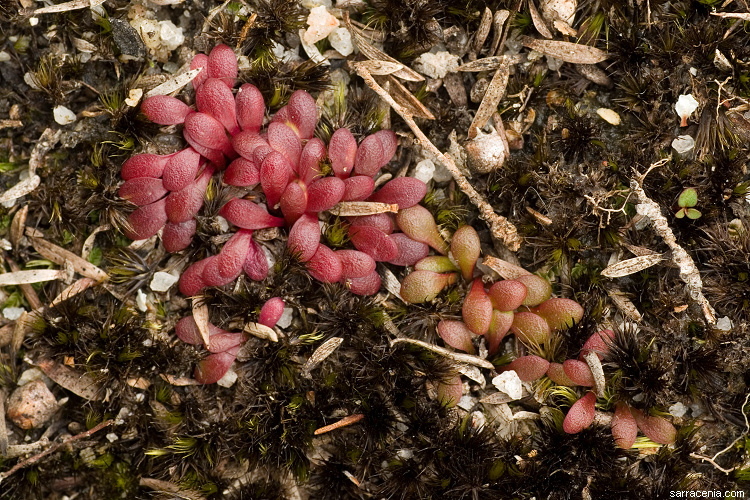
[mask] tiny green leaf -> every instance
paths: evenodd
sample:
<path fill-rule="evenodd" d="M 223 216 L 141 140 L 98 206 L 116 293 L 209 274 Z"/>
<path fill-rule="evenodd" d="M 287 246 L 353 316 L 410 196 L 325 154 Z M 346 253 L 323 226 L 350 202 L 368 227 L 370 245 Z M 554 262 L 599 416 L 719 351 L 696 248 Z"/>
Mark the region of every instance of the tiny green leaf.
<path fill-rule="evenodd" d="M 687 212 L 687 216 L 688 218 L 693 220 L 697 219 L 701 217 L 701 212 L 696 209 L 692 208 L 688 208 L 686 212 Z"/>
<path fill-rule="evenodd" d="M 697 203 L 697 191 L 693 188 L 686 188 L 679 196 L 678 201 L 678 205 L 683 208 L 690 207 L 694 207 Z"/>
<path fill-rule="evenodd" d="M 678 212 L 675 213 L 675 217 L 679 219 L 684 218 L 685 216 L 685 208 L 681 208 Z"/>

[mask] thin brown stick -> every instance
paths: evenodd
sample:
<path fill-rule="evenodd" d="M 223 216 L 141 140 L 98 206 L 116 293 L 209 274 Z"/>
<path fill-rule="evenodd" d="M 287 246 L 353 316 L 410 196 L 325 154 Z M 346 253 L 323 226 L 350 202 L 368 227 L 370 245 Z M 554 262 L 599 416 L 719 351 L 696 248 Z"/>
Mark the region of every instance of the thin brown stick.
<path fill-rule="evenodd" d="M 57 442 L 45 450 L 27 459 L 20 462 L 6 472 L 0 474 L 0 484 L 5 479 L 17 471 L 21 469 L 37 462 L 46 456 L 56 451 L 65 445 L 84 438 L 89 437 L 100 430 L 113 424 L 115 420 L 107 420 L 88 430 L 66 439 L 60 442 Z"/>
<path fill-rule="evenodd" d="M 364 414 L 355 414 L 345 417 L 338 421 L 332 424 L 319 428 L 314 431 L 314 435 L 320 435 L 337 429 L 343 427 L 348 426 L 360 421 L 364 418 Z"/>
<path fill-rule="evenodd" d="M 373 90 L 397 112 L 407 124 L 415 135 L 419 143 L 437 158 L 450 172 L 461 190 L 478 209 L 480 213 L 480 217 L 490 225 L 491 234 L 495 239 L 499 240 L 512 251 L 518 251 L 522 240 L 514 225 L 505 218 L 495 213 L 491 205 L 477 192 L 460 171 L 450 156 L 442 153 L 427 137 L 418 126 L 410 113 L 402 107 L 378 84 L 367 70 L 360 66 L 356 66 L 355 69 L 369 87 Z"/>

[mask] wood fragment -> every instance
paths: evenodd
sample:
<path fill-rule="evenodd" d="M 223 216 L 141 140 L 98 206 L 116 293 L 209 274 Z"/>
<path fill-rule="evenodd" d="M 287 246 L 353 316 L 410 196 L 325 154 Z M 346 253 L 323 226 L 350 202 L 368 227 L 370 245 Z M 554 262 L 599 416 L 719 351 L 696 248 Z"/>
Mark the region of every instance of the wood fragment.
<path fill-rule="evenodd" d="M 30 316 L 27 311 L 23 311 L 18 319 L 17 319 L 14 327 L 12 340 L 10 345 L 12 352 L 18 352 L 22 346 L 24 338 L 30 327 L 30 322 L 29 320 Z"/>
<path fill-rule="evenodd" d="M 351 201 L 347 202 L 340 202 L 327 211 L 333 215 L 340 216 L 361 216 L 378 214 L 383 213 L 397 213 L 399 209 L 398 204 L 390 204 L 377 202 L 357 201 Z"/>
<path fill-rule="evenodd" d="M 407 88 L 392 75 L 388 75 L 387 80 L 390 86 L 389 91 L 389 95 L 404 108 L 413 116 L 430 120 L 434 120 L 435 117 Z"/>
<path fill-rule="evenodd" d="M 528 5 L 532 22 L 537 31 L 545 38 L 549 39 L 553 39 L 553 36 L 539 12 L 535 4 L 534 0 L 528 0 Z"/>
<path fill-rule="evenodd" d="M 68 263 L 72 266 L 75 271 L 83 276 L 93 279 L 98 282 L 107 280 L 109 277 L 107 273 L 98 267 L 85 260 L 73 253 L 38 237 L 33 237 L 27 227 L 27 235 L 31 236 L 31 241 L 32 245 L 39 254 L 59 265 L 64 266 Z"/>
<path fill-rule="evenodd" d="M 68 12 L 69 11 L 95 7 L 103 4 L 107 0 L 73 0 L 59 4 L 41 8 L 39 8 L 33 11 L 33 15 Z"/>
<path fill-rule="evenodd" d="M 477 135 L 479 130 L 484 127 L 495 112 L 500 101 L 504 96 L 508 83 L 510 66 L 506 57 L 500 56 L 504 58 L 500 66 L 496 71 L 487 89 L 471 124 L 469 128 L 468 135 L 469 139 L 474 139 Z"/>
<path fill-rule="evenodd" d="M 741 13 L 719 12 L 712 12 L 709 14 L 722 18 L 732 18 L 739 19 L 745 21 L 750 21 L 750 13 Z"/>
<path fill-rule="evenodd" d="M 501 259 L 491 256 L 485 256 L 482 263 L 497 273 L 505 279 L 512 280 L 525 275 L 531 275 L 532 273 L 521 267 Z"/>
<path fill-rule="evenodd" d="M 2 119 L 4 120 L 0 120 L 0 130 L 4 129 L 5 128 L 19 128 L 23 127 L 23 122 L 19 120 L 12 120 Z"/>
<path fill-rule="evenodd" d="M 523 35 L 520 40 L 523 45 L 546 55 L 554 57 L 563 61 L 578 64 L 595 64 L 605 60 L 610 56 L 607 52 L 592 46 L 554 40 L 544 40 L 534 39 Z"/>
<path fill-rule="evenodd" d="M 38 283 L 60 279 L 61 279 L 66 275 L 62 270 L 40 269 L 37 270 L 32 270 L 18 271 L 0 274 L 0 286 L 5 286 Z"/>
<path fill-rule="evenodd" d="M 426 342 L 415 339 L 405 338 L 397 338 L 390 342 L 391 347 L 392 347 L 400 343 L 405 343 L 418 346 L 445 357 L 454 361 L 492 370 L 495 367 L 490 362 L 476 356 L 451 351 L 445 348 L 430 344 Z"/>
<path fill-rule="evenodd" d="M 52 309 L 64 301 L 69 299 L 94 286 L 98 283 L 90 278 L 84 277 L 74 282 L 63 290 L 58 296 L 53 299 L 49 306 Z"/>
<path fill-rule="evenodd" d="M 161 378 L 171 385 L 178 387 L 198 385 L 202 385 L 201 383 L 194 379 L 186 377 L 176 377 L 172 375 L 168 374 L 160 374 Z"/>
<path fill-rule="evenodd" d="M 102 387 L 94 378 L 90 373 L 81 373 L 62 364 L 56 362 L 50 359 L 44 359 L 33 363 L 40 368 L 49 378 L 62 387 L 87 400 L 100 401 L 104 399 Z"/>
<path fill-rule="evenodd" d="M 145 477 L 141 477 L 139 481 L 139 486 L 145 487 L 155 491 L 156 492 L 166 494 L 175 499 L 184 500 L 204 500 L 207 498 L 199 492 L 194 490 L 188 489 L 180 485 L 167 481 Z"/>
<path fill-rule="evenodd" d="M 671 260 L 679 269 L 680 278 L 686 284 L 689 296 L 701 306 L 706 321 L 712 325 L 716 324 L 716 312 L 702 292 L 702 280 L 698 269 L 690 255 L 678 244 L 673 232 L 669 226 L 667 219 L 662 215 L 660 206 L 648 197 L 641 185 L 646 174 L 636 179 L 632 179 L 630 183 L 631 191 L 637 198 L 636 212 L 649 218 L 654 229 L 671 250 Z M 658 162 L 649 168 L 649 171 L 658 166 Z"/>
<path fill-rule="evenodd" d="M 29 170 L 30 176 L 34 175 L 37 169 L 43 166 L 45 156 L 54 146 L 60 139 L 62 135 L 62 130 L 60 129 L 54 131 L 48 128 L 41 135 L 30 155 L 29 162 Z"/>
<path fill-rule="evenodd" d="M 665 259 L 661 254 L 654 254 L 652 255 L 648 255 L 640 256 L 618 262 L 607 267 L 601 271 L 601 275 L 608 278 L 616 278 L 631 275 L 653 266 Z"/>
<path fill-rule="evenodd" d="M 39 176 L 34 174 L 27 178 L 22 180 L 10 188 L 0 195 L 0 203 L 3 203 L 17 199 L 30 193 L 39 186 L 41 180 Z"/>
<path fill-rule="evenodd" d="M 265 340 L 269 340 L 272 342 L 278 342 L 278 336 L 274 329 L 260 323 L 248 322 L 244 327 L 243 331 L 258 338 Z"/>
<path fill-rule="evenodd" d="M 157 95 L 168 95 L 180 90 L 197 77 L 197 76 L 203 68 L 199 68 L 187 71 L 174 77 L 155 87 L 146 93 L 146 98 Z"/>
<path fill-rule="evenodd" d="M 319 428 L 314 431 L 314 435 L 320 435 L 337 429 L 343 427 L 351 425 L 358 422 L 364 418 L 364 414 L 355 414 L 345 417 L 338 421 L 332 424 Z"/>
<path fill-rule="evenodd" d="M 192 310 L 193 318 L 201 335 L 205 348 L 210 350 L 210 345 L 209 318 L 208 307 L 204 300 L 203 296 L 196 296 L 192 298 Z"/>
<path fill-rule="evenodd" d="M 524 207 L 528 213 L 539 223 L 545 226 L 549 226 L 554 222 L 548 217 L 528 206 Z"/>
<path fill-rule="evenodd" d="M 604 397 L 606 383 L 602 365 L 597 353 L 592 351 L 589 351 L 583 356 L 592 373 L 594 381 L 594 391 L 597 397 L 602 398 Z"/>
<path fill-rule="evenodd" d="M 343 343 L 344 339 L 340 337 L 332 337 L 318 347 L 302 367 L 301 372 L 304 376 L 309 376 L 311 371 L 329 356 Z"/>

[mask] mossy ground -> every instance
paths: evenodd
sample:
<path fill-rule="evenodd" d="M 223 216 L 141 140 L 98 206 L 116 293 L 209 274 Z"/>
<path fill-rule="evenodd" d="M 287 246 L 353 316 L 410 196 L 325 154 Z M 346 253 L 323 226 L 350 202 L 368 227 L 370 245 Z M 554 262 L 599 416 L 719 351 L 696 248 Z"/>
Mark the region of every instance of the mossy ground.
<path fill-rule="evenodd" d="M 256 319 L 261 303 L 280 295 L 297 311 L 297 320 L 277 344 L 251 339 L 233 387 L 171 385 L 164 376 L 189 377 L 201 352 L 176 340 L 172 326 L 189 311 L 189 302 L 176 293 L 158 294 L 148 314 L 135 309 L 135 292 L 147 289 L 154 273 L 177 264 L 160 251 L 133 251 L 120 231 L 132 207 L 117 197 L 119 167 L 127 156 L 148 146 L 163 152 L 180 145 L 181 137 L 148 123 L 124 102 L 130 90 L 163 73 L 163 62 L 146 55 L 122 61 L 110 20 L 127 18 L 129 2 L 105 1 L 103 18 L 85 10 L 39 15 L 34 27 L 17 1 L 0 1 L 0 49 L 11 59 L 0 63 L 0 120 L 19 120 L 0 129 L 0 176 L 6 189 L 16 183 L 44 129 L 63 130 L 61 141 L 43 160 L 40 186 L 10 207 L 0 207 L 0 237 L 10 238 L 12 220 L 21 206 L 28 206 L 27 226 L 42 231 L 48 240 L 78 254 L 93 231 L 101 226 L 88 259 L 112 275 L 112 292 L 99 285 L 41 314 L 18 350 L 9 341 L 0 347 L 0 394 L 9 395 L 30 359 L 49 358 L 93 375 L 107 395 L 103 400 L 87 400 L 55 385 L 54 395 L 70 399 L 43 428 L 23 432 L 8 421 L 10 444 L 65 438 L 114 418 L 116 424 L 22 468 L 0 483 L 2 499 L 79 498 L 170 498 L 181 488 L 180 498 L 311 499 L 384 498 L 496 499 L 501 498 L 664 498 L 676 490 L 747 490 L 750 486 L 750 444 L 742 407 L 750 382 L 750 235 L 749 174 L 750 22 L 710 15 L 723 3 L 709 0 L 631 2 L 580 0 L 574 27 L 611 54 L 603 68 L 613 84 L 601 87 L 582 77 L 570 63 L 550 72 L 543 58 L 515 69 L 499 109 L 505 122 L 529 120 L 524 143 L 499 171 L 470 179 L 481 195 L 516 226 L 525 241 L 516 255 L 522 266 L 553 277 L 556 295 L 576 299 L 587 311 L 583 322 L 564 334 L 546 356 L 557 361 L 576 356 L 586 338 L 604 322 L 620 317 L 610 295 L 616 287 L 643 315 L 636 332 L 631 323 L 618 332 L 616 355 L 605 367 L 611 387 L 600 410 L 611 411 L 616 400 L 661 413 L 677 402 L 697 409 L 673 420 L 679 431 L 675 446 L 624 451 L 615 447 L 608 428 L 595 426 L 573 436 L 562 433 L 561 418 L 576 396 L 561 390 L 549 398 L 542 419 L 518 424 L 508 439 L 500 439 L 492 416 L 478 429 L 465 414 L 443 408 L 429 393 L 434 382 L 453 378 L 456 369 L 446 360 L 415 347 L 391 346 L 391 320 L 405 336 L 440 343 L 434 329 L 439 319 L 459 317 L 464 285 L 455 285 L 432 304 L 415 306 L 354 296 L 340 286 L 314 283 L 292 257 L 280 253 L 274 273 L 263 283 L 247 282 L 207 292 L 212 322 L 220 326 Z M 288 0 L 248 1 L 258 16 L 249 28 L 239 2 L 231 2 L 203 30 L 204 18 L 220 3 L 199 1 L 155 9 L 160 20 L 170 19 L 185 29 L 186 43 L 168 57 L 175 69 L 218 42 L 239 45 L 253 66 L 240 77 L 257 84 L 274 110 L 300 87 L 316 94 L 330 87 L 329 67 L 279 64 L 268 49 L 304 26 L 307 10 Z M 475 0 L 433 2 L 377 0 L 351 16 L 385 33 L 385 51 L 407 63 L 440 41 L 443 29 L 460 26 L 474 34 L 486 4 Z M 645 193 L 661 206 L 680 245 L 692 255 L 703 279 L 706 297 L 733 326 L 728 332 L 709 326 L 669 261 L 614 281 L 600 276 L 613 254 L 627 259 L 637 247 L 665 254 L 669 248 L 651 228 L 638 223 L 628 182 L 671 153 L 672 157 L 644 178 Z M 346 125 L 359 137 L 378 127 L 384 117 L 376 96 L 353 74 L 346 103 L 324 115 L 319 136 Z M 464 139 L 477 103 L 459 109 L 444 89 L 408 84 L 438 119 L 418 123 L 443 152 L 453 129 Z M 445 183 L 434 187 L 448 198 L 426 204 L 450 232 L 463 221 L 478 228 L 488 255 L 495 253 L 487 228 L 465 196 Z M 197 238 L 183 256 L 190 262 L 217 251 L 213 237 L 221 233 L 213 218 L 227 193 L 216 187 L 201 214 Z M 393 112 L 391 128 L 403 138 L 392 172 L 414 163 L 417 151 L 407 126 Z M 537 37 L 526 2 L 497 0 L 486 7 L 516 11 L 510 22 L 525 34 Z M 4 260 L 26 268 L 51 265 L 23 242 L 3 252 Z M 310 375 L 300 369 L 318 345 L 336 335 L 345 342 Z M 688 186 L 697 190 L 700 219 L 676 218 L 678 195 Z M 683 129 L 673 103 L 689 92 L 702 104 Z M 353 413 L 365 415 L 358 424 L 317 437 L 314 430 Z M 682 158 L 671 152 L 671 140 L 684 133 L 695 138 L 695 154 Z M 79 120 L 64 127 L 54 122 L 51 109 L 58 104 L 76 111 Z M 4 287 L 2 307 L 30 305 L 19 288 Z M 33 285 L 42 303 L 48 305 L 66 284 Z M 615 109 L 623 121 L 614 127 L 595 115 L 598 107 Z M 735 442 L 717 461 L 728 473 L 690 455 L 710 456 Z M 0 457 L 0 475 L 24 459 Z M 526 411 L 540 411 L 532 398 L 511 404 Z M 465 73 L 467 92 L 484 75 Z M 90 58 L 80 50 L 82 39 L 94 47 Z M 552 220 L 543 224 L 528 208 Z M 340 244 L 340 235 L 330 233 L 329 243 Z M 743 12 L 742 1 L 726 7 Z M 34 74 L 36 89 L 23 76 Z M 497 366 L 511 361 L 498 355 Z"/>

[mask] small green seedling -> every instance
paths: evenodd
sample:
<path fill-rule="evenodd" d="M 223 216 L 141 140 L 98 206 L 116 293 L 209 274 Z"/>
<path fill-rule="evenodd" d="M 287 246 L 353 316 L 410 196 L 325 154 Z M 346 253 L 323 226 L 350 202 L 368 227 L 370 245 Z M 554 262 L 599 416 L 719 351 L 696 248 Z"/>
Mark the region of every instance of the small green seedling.
<path fill-rule="evenodd" d="M 702 214 L 700 211 L 694 208 L 697 204 L 697 191 L 693 188 L 685 188 L 679 196 L 678 201 L 678 205 L 680 208 L 675 214 L 676 217 L 681 219 L 686 216 L 690 219 L 694 220 L 700 218 Z"/>

